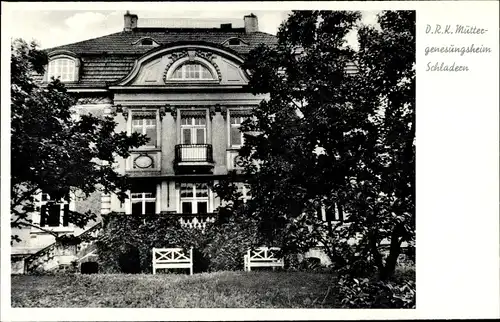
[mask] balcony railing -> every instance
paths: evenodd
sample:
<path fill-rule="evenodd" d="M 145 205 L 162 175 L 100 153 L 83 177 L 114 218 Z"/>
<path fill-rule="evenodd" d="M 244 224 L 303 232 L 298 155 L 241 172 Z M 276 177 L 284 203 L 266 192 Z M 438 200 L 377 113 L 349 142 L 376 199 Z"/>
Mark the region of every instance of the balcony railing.
<path fill-rule="evenodd" d="M 184 163 L 189 163 L 193 162 L 200 163 L 213 163 L 212 145 L 208 144 L 180 144 L 175 146 L 175 160 L 177 164 Z"/>

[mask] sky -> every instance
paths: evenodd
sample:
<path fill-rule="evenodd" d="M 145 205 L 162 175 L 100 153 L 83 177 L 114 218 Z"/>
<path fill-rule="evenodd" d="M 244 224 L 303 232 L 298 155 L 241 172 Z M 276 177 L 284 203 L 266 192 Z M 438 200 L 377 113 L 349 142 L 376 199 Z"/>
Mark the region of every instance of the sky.
<path fill-rule="evenodd" d="M 36 40 L 41 49 L 72 43 L 123 31 L 123 16 L 127 9 L 123 10 L 118 11 L 104 10 L 67 10 L 33 11 L 26 10 L 13 12 L 10 17 L 10 34 L 12 38 L 22 38 L 28 41 Z M 222 11 L 218 10 L 208 11 L 194 11 L 178 10 L 158 11 L 130 10 L 132 14 L 137 14 L 139 18 L 139 26 L 156 26 L 160 25 L 166 27 L 217 27 L 222 23 L 232 23 L 233 27 L 243 27 L 243 17 L 251 12 L 258 17 L 259 30 L 272 34 L 276 34 L 281 23 L 287 18 L 291 11 L 283 10 Z M 365 11 L 361 22 L 368 24 L 375 24 L 377 11 Z M 355 35 L 350 35 L 348 40 L 350 44 L 355 46 Z"/>

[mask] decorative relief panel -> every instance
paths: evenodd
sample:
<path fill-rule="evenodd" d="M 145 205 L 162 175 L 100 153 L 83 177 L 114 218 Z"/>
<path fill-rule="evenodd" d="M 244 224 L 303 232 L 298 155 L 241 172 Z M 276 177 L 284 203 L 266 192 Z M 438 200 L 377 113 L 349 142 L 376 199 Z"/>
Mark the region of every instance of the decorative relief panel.
<path fill-rule="evenodd" d="M 220 68 L 217 63 L 216 60 L 217 56 L 212 53 L 213 52 L 203 51 L 196 51 L 196 55 L 210 62 L 215 68 L 217 72 L 219 81 L 223 80 L 222 79 L 222 74 Z"/>
<path fill-rule="evenodd" d="M 147 154 L 138 154 L 140 155 L 136 156 L 133 162 L 133 168 L 136 169 L 143 169 L 154 168 L 154 161 L 152 157 Z"/>
<path fill-rule="evenodd" d="M 177 119 L 178 113 L 177 115 L 177 110 L 181 110 L 182 115 L 190 115 L 197 116 L 195 115 L 203 116 L 203 118 L 206 114 L 206 110 L 208 107 L 210 117 L 214 117 L 212 116 L 215 115 L 215 108 L 214 106 L 202 105 L 194 105 L 190 106 L 180 105 L 173 105 L 168 104 L 164 108 L 166 112 L 170 112 L 170 113 L 174 119 Z"/>
<path fill-rule="evenodd" d="M 137 171 L 159 171 L 160 153 L 155 151 L 150 152 L 142 151 L 140 152 L 132 152 L 129 159 L 129 164 L 127 168 L 128 170 Z"/>
<path fill-rule="evenodd" d="M 166 83 L 168 82 L 167 75 L 171 68 L 174 63 L 181 59 L 185 57 L 189 57 L 189 61 L 196 61 L 196 57 L 202 58 L 210 63 L 214 68 L 217 74 L 218 81 L 222 81 L 222 74 L 221 70 L 216 61 L 217 60 L 217 56 L 211 52 L 207 51 L 197 50 L 183 50 L 185 51 L 176 52 L 166 55 L 169 59 L 169 63 L 166 65 L 163 77 L 164 82 Z"/>
<path fill-rule="evenodd" d="M 76 104 L 78 105 L 95 104 L 112 104 L 112 100 L 110 97 L 104 96 L 96 96 L 92 97 L 83 97 L 78 99 Z"/>
<path fill-rule="evenodd" d="M 164 82 L 168 81 L 167 80 L 167 73 L 170 68 L 174 63 L 180 59 L 188 56 L 188 52 L 187 50 L 183 50 L 185 51 L 174 52 L 167 55 L 167 57 L 169 61 L 165 68 L 163 78 Z"/>

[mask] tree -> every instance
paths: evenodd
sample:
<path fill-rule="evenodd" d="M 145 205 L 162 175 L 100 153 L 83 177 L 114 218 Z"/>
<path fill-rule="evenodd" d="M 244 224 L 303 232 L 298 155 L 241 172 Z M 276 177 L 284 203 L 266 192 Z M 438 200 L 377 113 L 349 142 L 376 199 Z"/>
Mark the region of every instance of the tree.
<path fill-rule="evenodd" d="M 414 242 L 414 124 L 415 78 L 414 70 L 415 12 L 384 12 L 379 15 L 380 30 L 369 26 L 359 26 L 360 12 L 296 11 L 280 27 L 277 46 L 271 47 L 263 45 L 251 52 L 245 64 L 252 74 L 250 84 L 254 93 L 269 93 L 269 99 L 261 103 L 253 112 L 253 118 L 243 124 L 242 131 L 250 131 L 255 135 L 245 135 L 245 145 L 240 152 L 245 169 L 245 181 L 251 184 L 253 199 L 245 206 L 244 214 L 258 219 L 261 232 L 270 243 L 279 243 L 287 252 L 305 250 L 320 243 L 324 245 L 328 255 L 337 266 L 351 268 L 358 259 L 372 256 L 382 280 L 392 276 L 403 242 Z M 346 35 L 358 28 L 359 51 L 346 45 Z M 384 260 L 384 241 L 389 243 L 388 257 Z M 357 66 L 357 73 L 348 72 L 353 61 Z M 324 209 L 328 220 L 324 219 L 319 209 Z M 337 217 L 338 221 L 330 220 L 329 215 Z M 348 214 L 349 224 L 344 222 Z"/>
<path fill-rule="evenodd" d="M 134 134 L 129 136 L 124 132 L 118 133 L 114 132 L 116 124 L 111 116 L 99 118 L 89 114 L 75 118 L 71 108 L 75 103 L 75 99 L 58 79 L 54 79 L 45 87 L 41 87 L 34 79 L 35 74 L 43 74 L 48 60 L 46 53 L 38 49 L 35 43 L 28 44 L 19 38 L 12 43 L 11 66 L 11 221 L 11 227 L 18 228 L 33 226 L 43 229 L 33 222 L 30 215 L 35 209 L 35 196 L 41 192 L 49 194 L 52 203 L 62 200 L 68 200 L 72 193 L 81 198 L 87 197 L 94 192 L 116 193 L 120 199 L 126 198 L 125 191 L 128 185 L 126 176 L 118 174 L 114 169 L 113 163 L 116 156 L 125 157 L 129 156 L 129 148 L 142 146 L 147 140 L 144 135 Z M 67 217 L 68 222 L 82 228 L 91 220 L 95 219 L 96 215 L 90 212 L 82 213 L 70 211 Z M 19 240 L 18 235 L 12 238 Z"/>

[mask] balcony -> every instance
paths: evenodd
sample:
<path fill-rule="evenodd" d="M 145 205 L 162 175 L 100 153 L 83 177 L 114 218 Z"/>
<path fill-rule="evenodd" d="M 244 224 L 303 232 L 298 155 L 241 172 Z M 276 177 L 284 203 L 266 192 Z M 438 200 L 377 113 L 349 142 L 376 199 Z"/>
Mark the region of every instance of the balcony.
<path fill-rule="evenodd" d="M 214 164 L 213 159 L 212 149 L 212 145 L 208 144 L 180 144 L 175 146 L 175 163 L 176 169 L 195 169 L 212 168 Z"/>

